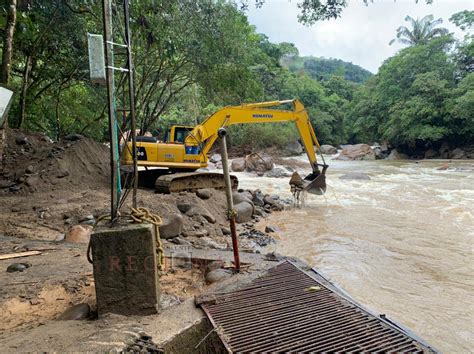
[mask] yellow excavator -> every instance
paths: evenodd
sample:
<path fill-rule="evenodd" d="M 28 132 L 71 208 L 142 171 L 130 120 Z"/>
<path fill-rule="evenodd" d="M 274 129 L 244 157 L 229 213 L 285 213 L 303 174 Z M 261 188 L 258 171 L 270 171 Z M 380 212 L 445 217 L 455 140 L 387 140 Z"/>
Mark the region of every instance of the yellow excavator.
<path fill-rule="evenodd" d="M 291 178 L 290 183 L 292 190 L 305 191 L 315 194 L 323 194 L 326 189 L 325 174 L 328 167 L 325 163 L 319 164 L 316 159 L 315 148 L 321 148 L 304 106 L 298 99 L 275 101 L 247 104 L 226 107 L 216 112 L 200 124 L 194 127 L 184 126 L 173 126 L 169 129 L 163 143 L 154 137 L 137 137 L 137 165 L 146 168 L 145 174 L 151 174 L 157 171 L 153 167 L 161 168 L 161 175 L 155 180 L 155 187 L 158 192 L 169 193 L 202 188 L 224 188 L 224 179 L 222 174 L 207 172 L 194 172 L 199 169 L 207 167 L 208 163 L 207 155 L 218 137 L 218 130 L 234 124 L 252 124 L 265 123 L 294 122 L 299 133 L 301 141 L 313 171 L 303 179 L 295 172 Z M 121 166 L 133 166 L 132 143 L 128 142 L 122 153 Z M 233 187 L 237 187 L 238 182 L 236 176 L 231 176 Z M 281 109 L 281 106 L 292 104 L 292 110 Z"/>

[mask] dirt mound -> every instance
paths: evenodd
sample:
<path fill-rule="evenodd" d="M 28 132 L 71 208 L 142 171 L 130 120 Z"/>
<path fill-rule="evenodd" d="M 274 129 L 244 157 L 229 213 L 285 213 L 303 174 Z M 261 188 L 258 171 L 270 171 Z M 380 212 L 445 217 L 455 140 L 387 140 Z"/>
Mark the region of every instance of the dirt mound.
<path fill-rule="evenodd" d="M 71 136 L 68 141 L 52 142 L 46 135 L 36 134 L 31 134 L 16 130 L 8 129 L 0 177 L 0 188 L 21 194 L 61 189 L 75 190 L 94 189 L 102 188 L 109 183 L 109 149 L 104 145 L 78 135 Z"/>

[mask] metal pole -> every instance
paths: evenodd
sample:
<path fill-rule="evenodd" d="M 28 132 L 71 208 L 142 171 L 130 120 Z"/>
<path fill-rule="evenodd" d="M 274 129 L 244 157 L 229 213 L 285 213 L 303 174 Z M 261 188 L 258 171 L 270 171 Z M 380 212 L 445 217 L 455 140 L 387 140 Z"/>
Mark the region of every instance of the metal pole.
<path fill-rule="evenodd" d="M 222 165 L 224 175 L 226 195 L 227 202 L 228 216 L 230 227 L 232 239 L 234 257 L 234 261 L 236 273 L 240 271 L 240 263 L 238 246 L 238 242 L 236 232 L 236 222 L 235 218 L 236 216 L 233 205 L 232 188 L 229 171 L 227 150 L 226 141 L 226 130 L 222 128 L 218 130 L 218 135 L 220 138 L 221 147 Z"/>
<path fill-rule="evenodd" d="M 118 178 L 118 150 L 117 131 L 115 115 L 114 90 L 113 58 L 112 35 L 112 12 L 110 0 L 103 0 L 103 28 L 105 40 L 104 42 L 106 73 L 107 95 L 108 108 L 109 128 L 110 152 L 111 180 L 111 215 L 112 221 L 116 218 L 118 210 L 119 197 Z"/>
<path fill-rule="evenodd" d="M 134 79 L 134 69 L 132 59 L 131 41 L 131 37 L 129 25 L 129 0 L 123 0 L 124 11 L 125 33 L 127 44 L 128 69 L 129 83 L 129 96 L 131 127 L 132 147 L 133 169 L 133 181 L 132 204 L 135 209 L 137 206 L 137 197 L 138 177 L 137 154 L 136 139 L 135 102 Z"/>

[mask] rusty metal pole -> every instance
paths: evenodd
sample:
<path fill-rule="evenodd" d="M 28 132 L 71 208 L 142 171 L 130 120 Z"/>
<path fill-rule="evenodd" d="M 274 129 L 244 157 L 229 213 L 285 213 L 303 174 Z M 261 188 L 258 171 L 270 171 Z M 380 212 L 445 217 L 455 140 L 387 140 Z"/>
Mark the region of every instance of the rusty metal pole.
<path fill-rule="evenodd" d="M 230 227 L 232 239 L 234 258 L 235 269 L 238 273 L 240 270 L 240 262 L 238 246 L 238 242 L 236 232 L 236 217 L 233 204 L 232 192 L 232 188 L 229 171 L 227 150 L 226 141 L 226 130 L 223 128 L 219 128 L 218 135 L 220 139 L 221 148 L 222 164 L 223 171 L 224 175 L 226 195 L 227 202 L 228 216 Z"/>

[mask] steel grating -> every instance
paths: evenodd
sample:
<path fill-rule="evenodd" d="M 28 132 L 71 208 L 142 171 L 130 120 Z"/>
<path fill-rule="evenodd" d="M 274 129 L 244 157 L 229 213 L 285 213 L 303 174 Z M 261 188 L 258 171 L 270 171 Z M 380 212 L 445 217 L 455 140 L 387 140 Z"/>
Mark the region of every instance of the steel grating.
<path fill-rule="evenodd" d="M 218 333 L 223 343 L 229 352 L 395 352 L 415 353 L 432 352 L 435 351 L 406 331 L 385 319 L 372 314 L 344 296 L 290 262 L 286 261 L 267 271 L 265 275 L 239 290 L 216 296 L 215 301 L 201 304 L 203 309 Z"/>

